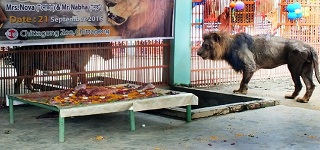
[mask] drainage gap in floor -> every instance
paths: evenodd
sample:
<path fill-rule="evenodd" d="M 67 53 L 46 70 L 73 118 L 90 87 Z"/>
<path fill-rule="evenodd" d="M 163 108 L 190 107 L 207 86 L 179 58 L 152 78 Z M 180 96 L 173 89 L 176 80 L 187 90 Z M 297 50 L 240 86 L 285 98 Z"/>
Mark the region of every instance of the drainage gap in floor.
<path fill-rule="evenodd" d="M 232 94 L 223 93 L 209 90 L 198 89 L 183 87 L 171 87 L 171 90 L 185 92 L 192 93 L 198 97 L 198 105 L 192 105 L 192 119 L 202 118 L 207 117 L 213 116 L 224 115 L 230 113 L 240 112 L 242 111 L 256 109 L 273 106 L 278 105 L 279 101 L 272 98 L 258 97 L 253 97 L 244 95 Z M 153 111 L 153 113 L 157 113 L 167 115 L 174 117 L 182 118 L 186 118 L 186 111 L 185 107 L 177 107 L 173 108 L 169 108 L 157 110 Z"/>

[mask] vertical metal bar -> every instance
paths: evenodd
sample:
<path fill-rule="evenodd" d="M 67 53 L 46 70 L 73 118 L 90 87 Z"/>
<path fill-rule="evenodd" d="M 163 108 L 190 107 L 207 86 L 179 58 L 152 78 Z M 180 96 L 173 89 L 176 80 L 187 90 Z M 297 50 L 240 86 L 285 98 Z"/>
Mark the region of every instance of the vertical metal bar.
<path fill-rule="evenodd" d="M 14 124 L 14 114 L 13 103 L 13 99 L 9 98 L 8 97 L 9 101 L 9 120 L 10 124 Z"/>
<path fill-rule="evenodd" d="M 131 59 L 131 56 L 129 55 L 132 55 L 131 52 L 132 47 L 131 49 L 132 44 L 128 42 L 130 42 L 131 41 L 127 41 L 126 44 L 127 45 L 125 49 L 125 56 L 124 54 L 125 60 L 125 64 L 126 68 L 131 68 L 130 63 Z M 129 80 L 130 82 L 129 77 L 129 70 L 125 70 L 125 73 L 124 80 Z"/>
<path fill-rule="evenodd" d="M 64 136 L 65 132 L 65 120 L 63 116 L 62 118 L 59 111 L 59 142 L 64 142 L 65 140 Z"/>
<path fill-rule="evenodd" d="M 186 116 L 187 122 L 191 122 L 192 118 L 191 113 L 191 105 L 187 105 L 186 108 Z"/>
<path fill-rule="evenodd" d="M 129 110 L 130 126 L 130 130 L 133 131 L 135 131 L 135 122 L 134 111 L 133 110 Z"/>
<path fill-rule="evenodd" d="M 145 51 L 145 55 L 144 59 L 145 59 L 144 67 L 150 66 L 150 48 L 149 46 L 151 43 L 150 39 L 147 43 L 147 44 L 145 48 L 146 49 Z M 151 69 L 146 69 L 142 70 L 144 71 L 144 80 L 143 82 L 145 83 L 149 81 L 149 70 Z"/>
<path fill-rule="evenodd" d="M 159 73 L 157 72 L 157 68 L 155 68 L 158 66 L 157 63 L 157 58 L 156 53 L 157 55 L 156 50 L 158 46 L 154 46 L 152 47 L 152 51 L 153 65 L 156 67 L 154 68 L 153 67 L 153 72 L 150 73 L 153 74 L 153 79 L 152 77 L 151 82 L 157 83 L 158 82 L 157 77 Z M 155 41 L 154 40 L 153 44 L 158 44 L 156 43 L 155 42 Z"/>

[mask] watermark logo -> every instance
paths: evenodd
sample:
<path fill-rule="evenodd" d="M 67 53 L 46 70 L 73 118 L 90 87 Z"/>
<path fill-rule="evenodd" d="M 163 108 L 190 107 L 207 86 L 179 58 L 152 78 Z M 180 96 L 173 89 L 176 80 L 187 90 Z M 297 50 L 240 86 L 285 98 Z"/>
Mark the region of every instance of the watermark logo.
<path fill-rule="evenodd" d="M 15 29 L 8 29 L 5 33 L 6 37 L 10 40 L 13 40 L 17 39 L 19 34 L 17 30 Z"/>

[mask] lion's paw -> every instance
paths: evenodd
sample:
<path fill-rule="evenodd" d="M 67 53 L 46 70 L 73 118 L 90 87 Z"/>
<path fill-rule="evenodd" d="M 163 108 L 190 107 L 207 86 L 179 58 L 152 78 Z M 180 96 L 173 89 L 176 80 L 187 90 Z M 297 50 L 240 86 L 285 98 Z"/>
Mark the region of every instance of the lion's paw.
<path fill-rule="evenodd" d="M 247 93 L 247 91 L 235 90 L 234 89 L 233 93 L 238 94 L 242 94 L 246 95 Z"/>
<path fill-rule="evenodd" d="M 302 98 L 297 98 L 297 100 L 295 101 L 302 103 L 308 103 L 309 100 L 301 99 Z"/>
<path fill-rule="evenodd" d="M 286 94 L 285 97 L 287 99 L 293 99 L 297 96 L 292 96 L 291 94 Z"/>

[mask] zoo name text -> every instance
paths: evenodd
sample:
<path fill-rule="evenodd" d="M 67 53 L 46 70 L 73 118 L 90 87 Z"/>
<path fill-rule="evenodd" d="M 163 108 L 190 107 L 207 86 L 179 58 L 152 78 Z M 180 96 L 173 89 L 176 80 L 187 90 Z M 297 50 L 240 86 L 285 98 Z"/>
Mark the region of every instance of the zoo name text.
<path fill-rule="evenodd" d="M 61 29 L 58 31 L 59 30 L 53 31 L 47 31 L 29 30 L 21 30 L 20 32 L 20 36 L 23 37 L 27 38 L 28 37 L 39 37 L 43 38 L 50 37 L 69 36 L 84 35 L 96 35 L 94 36 L 105 34 L 103 35 L 108 35 L 110 34 L 110 30 L 108 29 L 97 29 L 93 30 L 87 29 L 79 29 L 73 30 Z"/>

